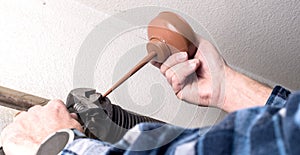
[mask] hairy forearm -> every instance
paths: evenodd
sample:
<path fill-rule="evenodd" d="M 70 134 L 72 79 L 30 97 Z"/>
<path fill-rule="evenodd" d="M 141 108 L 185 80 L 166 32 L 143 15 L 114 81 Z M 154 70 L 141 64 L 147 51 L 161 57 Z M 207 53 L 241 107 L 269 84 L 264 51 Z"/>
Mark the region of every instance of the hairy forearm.
<path fill-rule="evenodd" d="M 227 112 L 232 112 L 240 109 L 252 107 L 257 106 L 264 106 L 269 97 L 272 91 L 272 89 L 271 88 L 256 81 L 242 74 L 237 72 L 230 68 L 231 67 L 226 66 L 225 69 L 226 78 L 225 97 L 224 104 L 220 108 L 226 111 Z"/>

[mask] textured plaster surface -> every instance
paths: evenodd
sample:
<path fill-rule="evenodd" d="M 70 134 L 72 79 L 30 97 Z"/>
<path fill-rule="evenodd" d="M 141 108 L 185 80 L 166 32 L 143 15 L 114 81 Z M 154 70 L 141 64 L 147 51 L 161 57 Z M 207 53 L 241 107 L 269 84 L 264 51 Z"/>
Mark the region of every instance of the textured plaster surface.
<path fill-rule="evenodd" d="M 300 2 L 297 0 L 255 0 L 251 1 L 245 0 L 236 1 L 214 0 L 190 1 L 146 1 L 114 0 L 107 2 L 100 3 L 96 0 L 77 0 L 79 2 L 97 10 L 111 14 L 124 11 L 129 8 L 136 7 L 142 7 L 147 5 L 151 5 L 175 9 L 192 17 L 203 25 L 209 32 L 214 39 L 220 49 L 220 51 L 228 63 L 242 71 L 258 79 L 271 85 L 280 84 L 289 88 L 295 90 L 300 88 L 299 76 L 300 68 L 299 66 L 300 54 L 299 50 L 300 46 Z"/>
<path fill-rule="evenodd" d="M 112 15 L 134 7 L 153 6 L 165 7 L 179 11 L 189 16 L 203 25 L 213 38 L 221 53 L 229 64 L 249 75 L 271 85 L 280 84 L 292 89 L 300 89 L 299 75 L 300 71 L 300 2 L 296 0 L 256 0 L 250 1 L 246 0 L 232 1 L 219 0 L 185 1 L 176 0 L 158 1 L 143 0 L 139 1 L 123 0 L 100 1 L 96 0 L 29 0 L 25 1 L 11 0 L 0 0 L 0 85 L 48 98 L 58 98 L 65 100 L 68 93 L 73 87 L 73 71 L 76 57 L 81 45 L 90 32 L 100 23 Z M 212 124 L 222 115 L 219 110 L 198 107 L 178 101 L 164 78 L 160 75 L 159 71 L 148 65 L 127 82 L 128 94 L 135 103 L 141 104 L 137 106 L 128 105 L 120 100 L 117 93 L 122 93 L 122 89 L 111 94 L 111 101 L 133 111 L 141 113 L 180 125 L 185 126 L 187 121 L 189 126 L 200 126 Z M 102 56 L 98 59 L 95 70 L 93 85 L 98 91 L 103 92 L 111 86 L 112 82 L 117 80 L 114 72 L 126 54 L 131 49 L 130 45 L 138 42 L 145 43 L 146 33 L 143 29 L 123 34 L 108 45 Z M 4 110 L 0 110 L 3 120 L 11 121 L 9 113 Z M 141 53 L 135 57 L 142 57 L 146 52 L 141 46 Z M 130 59 L 130 63 L 124 71 L 138 59 Z M 155 105 L 158 109 L 148 104 L 155 102 L 162 104 Z M 155 93 L 164 98 L 154 98 Z M 177 109 L 183 109 L 179 114 Z M 162 91 L 155 91 L 158 87 Z"/>
<path fill-rule="evenodd" d="M 9 123 L 13 121 L 13 116 L 19 111 L 12 109 L 0 106 L 0 112 L 1 116 L 0 123 L 0 132 L 2 131 L 4 127 L 6 127 Z M 1 143 L 2 143 L 0 140 L 0 145 L 1 147 Z"/>

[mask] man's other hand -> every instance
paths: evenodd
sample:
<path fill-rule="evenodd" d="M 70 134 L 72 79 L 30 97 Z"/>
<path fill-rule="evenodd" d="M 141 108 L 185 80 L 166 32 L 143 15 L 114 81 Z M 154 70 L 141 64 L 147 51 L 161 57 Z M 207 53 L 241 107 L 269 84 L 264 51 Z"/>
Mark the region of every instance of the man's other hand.
<path fill-rule="evenodd" d="M 83 130 L 80 124 L 76 120 L 74 115 L 69 113 L 66 108 L 64 104 L 61 100 L 51 100 L 47 105 L 43 106 L 35 106 L 31 108 L 26 112 L 25 111 L 20 113 L 14 118 L 13 122 L 3 129 L 1 135 L 1 139 L 4 151 L 7 155 L 14 154 L 35 154 L 38 149 L 40 145 L 46 137 L 55 132 L 61 129 L 71 128 L 75 128 L 80 131 Z"/>

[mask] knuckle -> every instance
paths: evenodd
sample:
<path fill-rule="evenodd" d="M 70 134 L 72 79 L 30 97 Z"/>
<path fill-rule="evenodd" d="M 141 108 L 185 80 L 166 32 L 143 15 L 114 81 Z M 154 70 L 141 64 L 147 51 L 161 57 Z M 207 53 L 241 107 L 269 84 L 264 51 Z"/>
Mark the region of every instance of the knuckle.
<path fill-rule="evenodd" d="M 64 101 L 62 101 L 58 99 L 53 99 L 55 100 L 51 100 L 49 103 L 51 108 L 58 110 L 65 106 L 63 102 Z"/>
<path fill-rule="evenodd" d="M 160 71 L 164 76 L 167 70 L 167 68 L 163 63 L 160 68 Z"/>
<path fill-rule="evenodd" d="M 164 75 L 165 75 L 165 74 L 169 69 L 170 67 L 165 63 L 163 63 L 160 68 L 161 73 Z"/>
<path fill-rule="evenodd" d="M 171 78 L 173 74 L 173 71 L 170 69 L 165 72 L 165 76 L 168 78 Z"/>
<path fill-rule="evenodd" d="M 174 73 L 172 73 L 174 72 L 170 69 L 166 71 L 166 75 L 165 76 L 167 80 L 171 85 L 172 83 L 172 77 Z"/>
<path fill-rule="evenodd" d="M 59 99 L 55 99 L 51 101 L 58 103 L 59 104 L 63 104 L 63 101 Z"/>
<path fill-rule="evenodd" d="M 162 66 L 160 69 L 161 74 L 163 74 L 165 76 L 166 69 L 165 71 Z"/>
<path fill-rule="evenodd" d="M 183 86 L 183 85 L 176 76 L 175 74 L 172 79 L 172 83 L 173 91 L 175 92 L 176 96 L 178 92 L 182 90 Z"/>
<path fill-rule="evenodd" d="M 176 86 L 179 85 L 179 81 L 177 76 L 175 75 L 177 74 L 174 74 L 171 79 L 172 84 Z"/>
<path fill-rule="evenodd" d="M 174 85 L 173 88 L 174 93 L 177 95 L 180 90 L 180 87 L 178 85 Z"/>
<path fill-rule="evenodd" d="M 202 104 L 209 105 L 212 101 L 212 99 L 213 95 L 211 91 L 204 91 L 202 90 L 199 94 L 199 101 L 198 102 Z"/>

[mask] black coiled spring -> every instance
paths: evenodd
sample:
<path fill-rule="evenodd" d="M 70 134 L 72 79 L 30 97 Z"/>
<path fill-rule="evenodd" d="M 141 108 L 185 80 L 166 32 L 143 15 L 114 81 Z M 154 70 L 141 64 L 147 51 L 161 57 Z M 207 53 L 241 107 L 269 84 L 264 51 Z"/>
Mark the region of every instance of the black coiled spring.
<path fill-rule="evenodd" d="M 87 136 L 93 138 L 101 139 L 101 140 L 112 143 L 116 142 L 122 138 L 127 131 L 136 125 L 143 122 L 151 122 L 164 123 L 164 122 L 145 116 L 140 115 L 123 109 L 117 105 L 111 104 L 110 100 L 106 97 L 102 97 L 100 93 L 96 93 L 94 89 L 82 88 L 78 88 L 70 92 L 67 101 L 67 107 L 70 112 L 75 112 L 78 116 Z"/>

